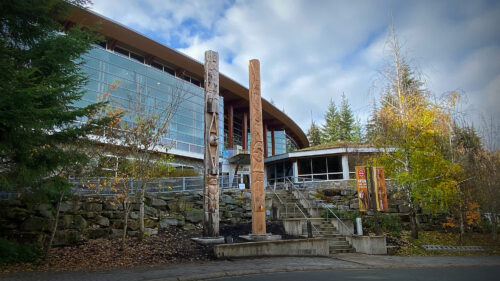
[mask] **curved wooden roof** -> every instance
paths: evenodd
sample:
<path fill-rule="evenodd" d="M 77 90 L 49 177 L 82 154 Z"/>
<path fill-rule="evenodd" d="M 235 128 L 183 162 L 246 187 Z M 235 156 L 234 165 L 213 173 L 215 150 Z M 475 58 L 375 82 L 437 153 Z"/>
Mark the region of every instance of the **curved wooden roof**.
<path fill-rule="evenodd" d="M 92 11 L 75 8 L 69 20 L 72 22 L 86 26 L 94 26 L 98 25 L 98 32 L 108 38 L 112 38 L 123 44 L 160 59 L 176 66 L 199 77 L 204 77 L 204 64 L 192 58 L 139 33 L 125 26 Z M 293 139 L 300 148 L 308 147 L 309 143 L 306 136 L 300 127 L 288 116 L 265 99 L 262 99 L 263 119 L 267 124 L 269 130 L 285 130 L 288 135 Z M 224 98 L 225 105 L 230 103 L 235 106 L 235 112 L 239 109 L 248 111 L 249 89 L 243 86 L 220 72 L 220 93 Z"/>

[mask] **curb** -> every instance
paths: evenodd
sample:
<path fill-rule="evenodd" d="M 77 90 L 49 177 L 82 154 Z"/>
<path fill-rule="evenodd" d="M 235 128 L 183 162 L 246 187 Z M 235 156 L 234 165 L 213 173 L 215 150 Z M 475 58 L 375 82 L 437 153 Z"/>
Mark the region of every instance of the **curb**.
<path fill-rule="evenodd" d="M 347 266 L 342 267 L 329 265 L 325 265 L 321 266 L 304 266 L 294 267 L 270 268 L 256 269 L 238 270 L 222 272 L 218 272 L 199 274 L 195 274 L 183 276 L 179 276 L 163 278 L 148 280 L 151 281 L 187 281 L 202 280 L 218 278 L 230 277 L 257 274 L 277 273 L 284 272 L 312 271 L 320 270 L 341 269 L 355 269 L 360 267 L 355 266 L 351 267 Z"/>

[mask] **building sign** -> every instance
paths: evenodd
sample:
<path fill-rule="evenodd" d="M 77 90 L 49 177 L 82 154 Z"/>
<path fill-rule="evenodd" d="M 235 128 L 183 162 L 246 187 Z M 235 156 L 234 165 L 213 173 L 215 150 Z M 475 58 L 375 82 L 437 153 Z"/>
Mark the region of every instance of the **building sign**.
<path fill-rule="evenodd" d="M 375 184 L 376 203 L 378 212 L 379 211 L 384 211 L 388 210 L 387 192 L 386 188 L 385 177 L 384 168 L 382 167 L 373 167 L 373 173 L 375 176 L 374 184 Z"/>
<path fill-rule="evenodd" d="M 370 208 L 369 207 L 369 198 L 367 180 L 366 173 L 366 169 L 365 167 L 357 166 L 356 168 L 355 166 L 356 176 L 356 181 L 358 194 L 359 206 L 360 211 L 364 212 L 365 211 Z"/>

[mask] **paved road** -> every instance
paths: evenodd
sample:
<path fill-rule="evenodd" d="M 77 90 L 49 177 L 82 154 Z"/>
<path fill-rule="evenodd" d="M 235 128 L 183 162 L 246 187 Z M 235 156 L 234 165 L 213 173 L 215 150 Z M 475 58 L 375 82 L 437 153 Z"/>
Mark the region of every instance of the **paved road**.
<path fill-rule="evenodd" d="M 252 274 L 268 274 L 280 272 L 293 272 L 290 276 L 301 275 L 300 271 L 316 271 L 319 277 L 326 272 L 346 273 L 355 272 L 350 270 L 356 270 L 370 274 L 366 275 L 355 275 L 358 279 L 367 276 L 378 277 L 367 270 L 374 270 L 373 273 L 389 272 L 398 276 L 406 271 L 411 272 L 419 272 L 415 269 L 426 268 L 429 272 L 451 267 L 468 269 L 476 267 L 480 270 L 497 270 L 496 276 L 500 276 L 497 271 L 500 266 L 500 256 L 435 257 L 408 257 L 386 256 L 372 256 L 361 254 L 339 254 L 329 257 L 285 257 L 225 260 L 200 263 L 194 263 L 148 266 L 93 272 L 24 272 L 4 274 L 0 274 L 0 280 L 16 280 L 25 281 L 29 280 L 54 281 L 66 280 L 71 281 L 103 280 L 118 281 L 140 281 L 145 280 L 166 281 L 197 280 L 241 276 Z M 408 277 L 419 276 L 412 273 Z M 308 281 L 317 280 L 312 278 L 307 278 Z M 431 277 L 438 276 L 434 274 L 430 274 Z M 476 273 L 471 276 L 478 276 Z"/>
<path fill-rule="evenodd" d="M 406 269 L 396 269 L 392 268 L 388 269 L 344 269 L 302 272 L 288 272 L 264 274 L 260 274 L 241 276 L 237 276 L 215 279 L 210 279 L 213 281 L 227 281 L 231 280 L 246 281 L 261 281 L 265 280 L 282 281 L 300 281 L 304 280 L 313 281 L 322 281 L 341 280 L 345 281 L 356 280 L 392 280 L 396 281 L 407 280 L 444 281 L 448 280 L 459 281 L 472 281 L 476 280 L 487 281 L 496 281 L 500 279 L 500 266 L 491 266 L 489 267 L 457 267 Z"/>

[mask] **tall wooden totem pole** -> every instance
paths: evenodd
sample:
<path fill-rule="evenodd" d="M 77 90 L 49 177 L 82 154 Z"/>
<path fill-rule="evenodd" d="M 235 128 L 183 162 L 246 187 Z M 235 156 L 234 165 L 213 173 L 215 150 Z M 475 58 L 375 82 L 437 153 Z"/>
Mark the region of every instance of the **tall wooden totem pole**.
<path fill-rule="evenodd" d="M 259 235 L 266 234 L 265 211 L 264 171 L 264 157 L 263 130 L 262 113 L 260 75 L 260 64 L 259 60 L 254 59 L 249 61 L 249 82 L 250 116 L 251 146 L 251 183 L 252 205 L 252 235 Z"/>
<path fill-rule="evenodd" d="M 205 112 L 204 119 L 205 123 L 204 132 L 204 145 L 205 149 L 204 156 L 204 214 L 203 218 L 204 230 L 203 236 L 207 237 L 219 237 L 219 186 L 218 182 L 219 166 L 219 127 L 219 76 L 218 53 L 210 50 L 205 52 L 204 72 L 205 106 L 204 105 Z"/>

